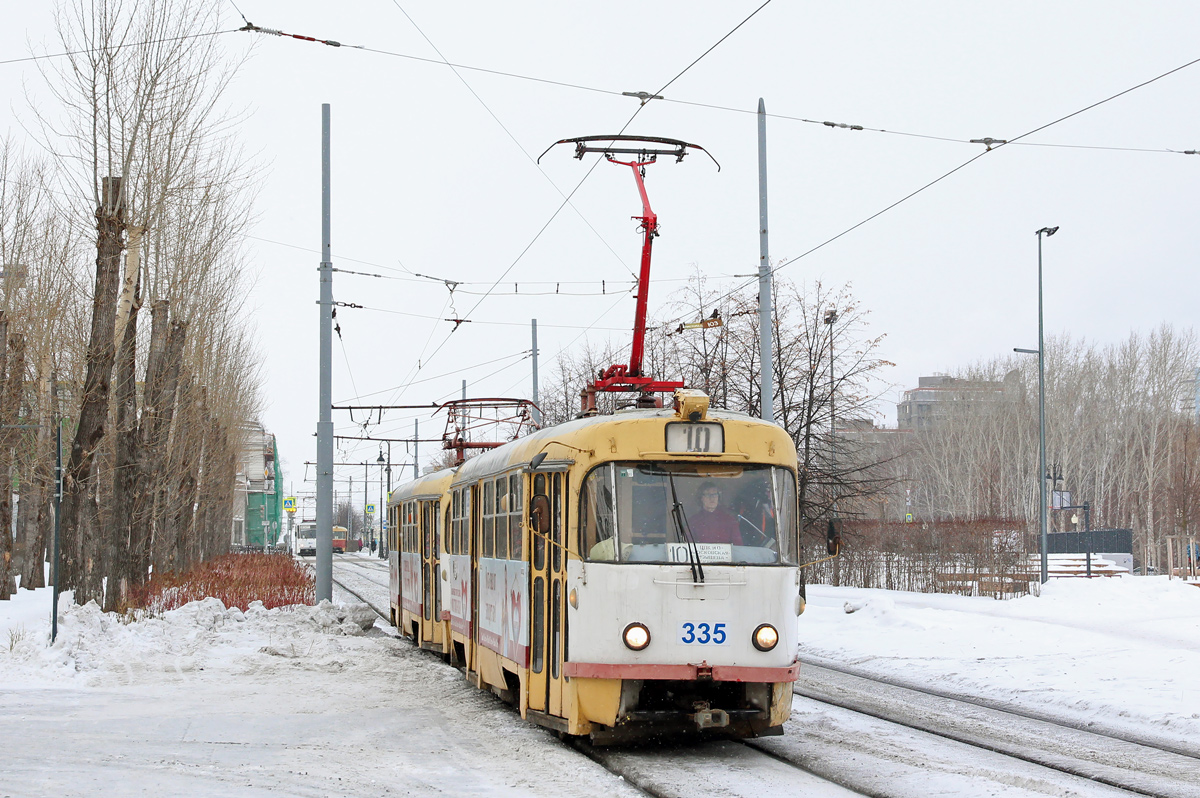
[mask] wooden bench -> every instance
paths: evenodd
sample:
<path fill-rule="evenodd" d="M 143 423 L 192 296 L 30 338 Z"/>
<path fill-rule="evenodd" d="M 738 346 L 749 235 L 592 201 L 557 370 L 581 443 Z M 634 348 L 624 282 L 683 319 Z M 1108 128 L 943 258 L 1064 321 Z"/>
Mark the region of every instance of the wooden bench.
<path fill-rule="evenodd" d="M 943 572 L 935 575 L 935 580 L 938 586 L 938 592 L 951 593 L 970 596 L 991 596 L 997 599 L 1030 593 L 1030 584 L 1037 579 L 1032 573 L 1024 574 L 1000 575 L 984 572 Z"/>

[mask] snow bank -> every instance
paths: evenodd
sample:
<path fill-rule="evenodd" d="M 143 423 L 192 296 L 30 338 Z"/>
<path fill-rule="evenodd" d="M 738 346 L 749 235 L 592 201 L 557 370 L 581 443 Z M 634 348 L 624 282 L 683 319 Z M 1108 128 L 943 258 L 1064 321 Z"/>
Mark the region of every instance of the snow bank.
<path fill-rule="evenodd" d="M 1144 729 L 1175 740 L 1200 739 L 1200 694 L 1196 676 L 1200 671 L 1200 588 L 1162 577 L 1119 578 L 1050 580 L 1040 595 L 1007 600 L 809 585 L 808 608 L 799 621 L 801 658 L 824 659 L 910 683 L 994 699 L 1087 722 L 1101 722 L 1113 728 Z"/>
<path fill-rule="evenodd" d="M 11 606 L 0 608 L 0 688 L 69 686 L 110 684 L 114 676 L 120 681 L 132 681 L 136 672 L 148 671 L 179 675 L 205 669 L 256 652 L 289 657 L 320 648 L 321 637 L 331 635 L 360 635 L 373 627 L 376 616 L 366 605 L 334 605 L 326 600 L 315 606 L 295 605 L 268 610 L 259 602 L 253 602 L 247 611 L 225 607 L 219 599 L 207 598 L 161 614 L 136 617 L 102 612 L 94 602 L 81 606 L 72 605 L 70 593 L 60 597 L 58 637 L 52 646 L 47 645 L 50 633 L 49 607 L 51 599 L 49 589 L 22 592 Z"/>

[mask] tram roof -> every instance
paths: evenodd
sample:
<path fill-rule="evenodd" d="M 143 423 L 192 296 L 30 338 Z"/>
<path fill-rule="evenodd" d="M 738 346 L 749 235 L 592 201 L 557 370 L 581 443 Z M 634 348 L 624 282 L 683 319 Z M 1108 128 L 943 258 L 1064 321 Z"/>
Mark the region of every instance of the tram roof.
<path fill-rule="evenodd" d="M 469 482 L 510 469 L 515 465 L 528 462 L 555 440 L 582 449 L 596 449 L 596 442 L 608 428 L 645 420 L 658 419 L 664 423 L 681 420 L 674 410 L 669 408 L 661 408 L 621 410 L 615 413 L 583 417 L 542 429 L 473 458 L 459 466 L 452 483 Z M 792 442 L 787 432 L 777 425 L 737 411 L 709 409 L 705 421 L 737 422 L 752 427 L 761 427 L 767 437 L 777 436 L 789 446 Z M 551 452 L 547 465 L 557 459 L 559 452 Z M 594 462 L 601 462 L 613 458 L 597 457 Z"/>
<path fill-rule="evenodd" d="M 392 506 L 400 502 L 419 497 L 426 497 L 430 498 L 439 497 L 447 490 L 454 475 L 458 469 L 457 467 L 450 467 L 438 471 L 423 475 L 394 489 L 389 499 L 388 506 Z"/>

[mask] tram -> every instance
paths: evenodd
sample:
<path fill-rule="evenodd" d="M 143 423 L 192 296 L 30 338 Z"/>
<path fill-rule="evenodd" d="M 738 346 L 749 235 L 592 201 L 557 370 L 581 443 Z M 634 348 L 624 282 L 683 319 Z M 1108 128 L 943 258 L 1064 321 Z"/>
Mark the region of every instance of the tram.
<path fill-rule="evenodd" d="M 468 681 L 513 703 L 525 718 L 570 735 L 587 735 L 598 744 L 665 735 L 744 737 L 779 734 L 791 708 L 791 685 L 798 675 L 796 618 L 803 609 L 797 558 L 796 449 L 784 429 L 740 413 L 710 409 L 706 394 L 680 389 L 669 409 L 634 409 L 581 418 L 533 434 L 398 488 L 391 497 L 392 616 L 402 632 L 463 668 Z"/>
<path fill-rule="evenodd" d="M 567 139 L 579 159 L 592 152 L 632 170 L 642 203 L 643 248 L 630 362 L 611 366 L 582 390 L 580 416 L 488 450 L 454 468 L 430 474 L 398 488 L 389 499 L 392 620 L 403 633 L 462 668 L 468 682 L 515 705 L 523 717 L 560 732 L 606 743 L 653 738 L 706 737 L 742 738 L 783 733 L 797 676 L 797 617 L 804 610 L 798 561 L 797 452 L 785 429 L 741 412 L 711 409 L 707 394 L 647 375 L 642 369 L 651 248 L 659 229 L 643 183 L 645 171 L 662 154 L 678 162 L 698 146 L 677 140 L 617 135 Z M 636 393 L 632 408 L 599 414 L 596 399 L 600 392 Z M 671 394 L 668 406 L 655 394 Z"/>

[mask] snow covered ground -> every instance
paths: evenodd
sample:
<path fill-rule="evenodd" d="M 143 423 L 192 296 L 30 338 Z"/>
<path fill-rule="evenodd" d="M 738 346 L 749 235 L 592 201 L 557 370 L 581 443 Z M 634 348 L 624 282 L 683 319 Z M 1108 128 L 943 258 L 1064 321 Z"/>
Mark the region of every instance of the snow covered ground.
<path fill-rule="evenodd" d="M 1162 576 L 1050 580 L 1040 595 L 1008 600 L 819 586 L 808 587 L 808 607 L 800 619 L 801 661 L 825 661 L 903 683 L 1000 701 L 1028 710 L 1160 740 L 1200 745 L 1200 587 Z"/>
<path fill-rule="evenodd" d="M 376 628 L 365 633 L 334 606 L 227 610 L 212 598 L 132 625 L 92 607 L 71 607 L 63 600 L 58 642 L 47 648 L 49 595 L 37 590 L 0 606 L 0 796 L 307 796 L 472 795 L 494 796 L 637 795 L 641 793 L 526 722 L 496 699 L 464 684 L 460 673 Z"/>
<path fill-rule="evenodd" d="M 0 796 L 141 795 L 634 795 L 638 792 L 519 717 L 495 699 L 466 685 L 457 671 L 395 639 L 379 624 L 365 632 L 336 606 L 227 610 L 211 598 L 136 624 L 63 600 L 59 641 L 48 647 L 49 592 L 39 590 L 0 604 L 0 737 L 5 743 L 0 773 Z M 799 619 L 803 658 L 846 665 L 895 680 L 1011 702 L 1027 708 L 1193 744 L 1200 736 L 1200 589 L 1158 576 L 1051 582 L 1040 596 L 1009 601 L 810 586 L 808 611 Z"/>

